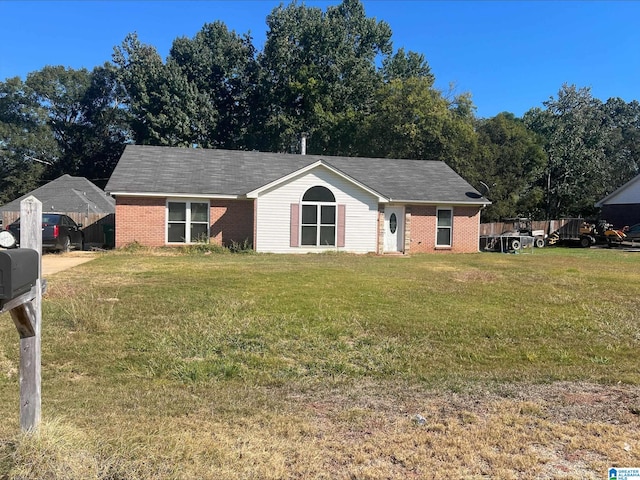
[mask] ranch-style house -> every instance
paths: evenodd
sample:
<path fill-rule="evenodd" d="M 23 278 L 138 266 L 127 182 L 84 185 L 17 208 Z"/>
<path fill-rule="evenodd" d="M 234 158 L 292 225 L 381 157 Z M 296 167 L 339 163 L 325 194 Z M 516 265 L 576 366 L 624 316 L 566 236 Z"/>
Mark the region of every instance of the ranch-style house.
<path fill-rule="evenodd" d="M 435 161 L 283 154 L 242 151 L 128 145 L 105 188 L 116 200 L 116 248 L 135 242 L 148 246 L 181 245 L 205 241 L 226 245 L 249 244 L 258 252 L 285 253 L 306 253 L 330 250 L 357 253 L 478 252 L 480 209 L 491 203 L 442 161 Z"/>

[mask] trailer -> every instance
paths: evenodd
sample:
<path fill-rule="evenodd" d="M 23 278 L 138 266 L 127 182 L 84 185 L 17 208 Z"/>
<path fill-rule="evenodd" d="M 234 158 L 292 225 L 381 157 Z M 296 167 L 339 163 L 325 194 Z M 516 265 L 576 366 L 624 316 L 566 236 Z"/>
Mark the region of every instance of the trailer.
<path fill-rule="evenodd" d="M 505 226 L 502 232 L 497 235 L 484 235 L 480 236 L 480 251 L 511 252 L 516 252 L 528 248 L 541 248 L 545 246 L 545 237 L 544 230 L 532 230 L 532 224 L 529 218 L 517 217 L 502 220 Z"/>
<path fill-rule="evenodd" d="M 618 245 L 624 240 L 625 236 L 624 232 L 620 230 L 614 229 L 612 225 L 605 220 L 586 220 L 582 218 L 565 219 L 566 223 L 561 227 L 547 236 L 547 245 L 551 246 L 564 245 L 579 245 L 580 247 L 587 248 L 593 245 L 604 245 L 613 246 Z"/>

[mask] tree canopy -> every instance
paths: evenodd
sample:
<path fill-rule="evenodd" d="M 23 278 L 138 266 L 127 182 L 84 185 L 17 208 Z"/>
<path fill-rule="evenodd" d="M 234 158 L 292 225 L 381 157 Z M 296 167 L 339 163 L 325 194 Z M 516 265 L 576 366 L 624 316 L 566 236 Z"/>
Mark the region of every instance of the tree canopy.
<path fill-rule="evenodd" d="M 524 117 L 525 124 L 542 139 L 546 158 L 545 173 L 538 185 L 545 189 L 547 215 L 550 219 L 565 216 L 596 215 L 594 203 L 638 173 L 638 157 L 631 153 L 629 141 L 633 137 L 628 126 L 637 120 L 637 110 L 634 117 L 634 103 L 621 109 L 623 101 L 611 100 L 605 104 L 593 97 L 589 88 L 578 88 L 574 85 L 565 85 L 559 91 L 557 97 L 544 102 L 545 109 L 535 108 L 526 113 Z"/>
<path fill-rule="evenodd" d="M 489 190 L 487 194 L 493 202 L 484 213 L 485 221 L 494 221 L 518 215 L 536 218 L 542 218 L 545 212 L 540 210 L 544 197 L 544 192 L 539 184 L 544 172 L 546 157 L 539 137 L 525 126 L 524 122 L 510 113 L 502 113 L 492 118 L 477 121 L 478 147 L 475 160 L 476 179 L 483 182 Z"/>

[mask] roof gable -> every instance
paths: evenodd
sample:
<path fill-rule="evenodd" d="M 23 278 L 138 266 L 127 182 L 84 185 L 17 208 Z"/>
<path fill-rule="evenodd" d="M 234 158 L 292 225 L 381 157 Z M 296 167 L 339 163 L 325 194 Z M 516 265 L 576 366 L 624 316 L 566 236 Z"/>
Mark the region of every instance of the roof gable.
<path fill-rule="evenodd" d="M 321 165 L 387 201 L 484 205 L 491 203 L 443 162 L 439 161 L 346 157 L 315 155 L 298 155 L 226 150 L 215 150 L 129 145 L 125 150 L 105 189 L 113 195 L 230 197 L 243 198 L 254 196 L 270 185 L 276 185 L 293 175 Z"/>
<path fill-rule="evenodd" d="M 638 175 L 610 194 L 596 203 L 595 207 L 601 207 L 605 205 L 618 204 L 631 204 L 640 203 L 640 175 Z"/>
<path fill-rule="evenodd" d="M 115 212 L 115 200 L 87 179 L 83 177 L 76 177 L 66 174 L 0 207 L 0 211 L 19 211 L 21 201 L 31 195 L 37 198 L 42 204 L 43 211 L 90 213 L 103 213 L 107 214 Z"/>
<path fill-rule="evenodd" d="M 323 160 L 319 160 L 274 181 L 260 187 L 246 194 L 247 198 L 257 198 L 261 193 L 265 191 L 283 184 L 296 177 L 319 168 L 323 168 L 334 173 L 348 182 L 353 184 L 364 190 L 374 196 L 377 197 L 379 202 L 389 201 L 386 197 L 364 185 L 357 180 L 350 177 L 334 167 L 330 165 Z"/>

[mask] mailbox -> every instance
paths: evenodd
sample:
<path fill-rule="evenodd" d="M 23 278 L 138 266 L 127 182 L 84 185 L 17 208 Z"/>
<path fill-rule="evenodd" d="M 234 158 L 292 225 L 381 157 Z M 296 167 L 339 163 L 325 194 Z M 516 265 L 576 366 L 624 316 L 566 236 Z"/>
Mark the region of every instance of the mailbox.
<path fill-rule="evenodd" d="M 17 249 L 0 251 L 0 301 L 12 299 L 30 291 L 32 287 L 36 285 L 39 269 L 39 255 L 36 250 L 25 248 L 19 248 Z"/>

